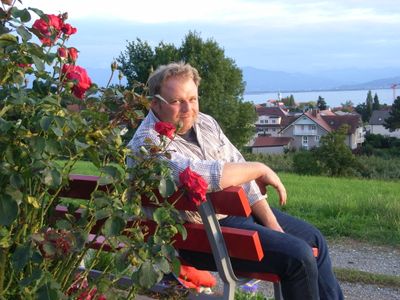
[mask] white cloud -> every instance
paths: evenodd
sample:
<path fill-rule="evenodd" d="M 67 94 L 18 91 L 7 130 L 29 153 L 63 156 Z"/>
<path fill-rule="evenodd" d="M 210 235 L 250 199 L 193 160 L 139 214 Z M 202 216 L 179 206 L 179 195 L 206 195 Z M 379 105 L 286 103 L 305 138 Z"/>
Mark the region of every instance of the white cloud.
<path fill-rule="evenodd" d="M 335 1 L 276 1 L 214 0 L 191 1 L 175 0 L 132 1 L 128 0 L 113 1 L 75 0 L 63 1 L 45 0 L 39 1 L 30 0 L 22 2 L 26 6 L 37 7 L 48 13 L 68 12 L 71 19 L 112 19 L 116 21 L 120 20 L 144 23 L 189 22 L 227 24 L 259 25 L 277 27 L 284 27 L 297 26 L 301 24 L 320 24 L 334 22 L 357 22 L 361 21 L 376 22 L 399 22 L 400 14 L 393 11 L 391 14 L 379 12 L 381 3 L 375 4 L 343 0 Z"/>

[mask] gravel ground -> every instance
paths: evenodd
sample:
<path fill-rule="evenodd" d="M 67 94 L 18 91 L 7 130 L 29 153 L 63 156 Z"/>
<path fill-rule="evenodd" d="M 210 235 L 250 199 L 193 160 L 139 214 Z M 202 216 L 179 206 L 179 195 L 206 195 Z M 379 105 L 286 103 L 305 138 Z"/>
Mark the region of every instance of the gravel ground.
<path fill-rule="evenodd" d="M 333 266 L 339 268 L 353 269 L 372 273 L 392 275 L 400 276 L 400 247 L 373 246 L 366 243 L 362 243 L 349 240 L 342 240 L 338 241 L 332 241 L 328 242 Z M 341 286 L 346 300 L 400 300 L 400 289 L 355 283 L 341 282 Z M 272 284 L 267 282 L 261 282 L 258 289 L 263 292 L 266 297 L 273 297 L 273 291 Z"/>

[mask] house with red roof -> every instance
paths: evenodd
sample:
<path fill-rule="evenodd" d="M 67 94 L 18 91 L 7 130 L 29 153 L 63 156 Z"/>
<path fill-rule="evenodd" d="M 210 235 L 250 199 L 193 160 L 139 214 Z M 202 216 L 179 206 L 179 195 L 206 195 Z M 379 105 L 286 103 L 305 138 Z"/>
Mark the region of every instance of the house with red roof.
<path fill-rule="evenodd" d="M 259 153 L 266 154 L 266 153 L 271 154 L 276 154 L 283 153 L 287 150 L 291 148 L 291 143 L 293 139 L 290 137 L 274 137 L 262 135 L 260 135 L 255 138 L 253 145 L 251 146 L 252 150 L 252 153 L 259 154 Z"/>
<path fill-rule="evenodd" d="M 348 125 L 348 130 L 345 142 L 350 149 L 355 149 L 364 142 L 364 130 L 361 118 L 361 116 L 357 114 L 352 114 L 338 115 L 329 113 L 325 114 L 316 109 L 305 112 L 294 120 L 279 132 L 282 137 L 293 137 L 292 148 L 297 149 L 310 149 L 319 146 L 320 140 L 321 137 L 331 132 L 339 129 L 343 125 Z"/>
<path fill-rule="evenodd" d="M 273 106 L 257 105 L 256 110 L 258 118 L 255 124 L 257 133 L 257 135 L 274 136 L 279 136 L 279 132 L 286 126 L 285 122 L 288 116 L 288 112 L 280 106 Z"/>

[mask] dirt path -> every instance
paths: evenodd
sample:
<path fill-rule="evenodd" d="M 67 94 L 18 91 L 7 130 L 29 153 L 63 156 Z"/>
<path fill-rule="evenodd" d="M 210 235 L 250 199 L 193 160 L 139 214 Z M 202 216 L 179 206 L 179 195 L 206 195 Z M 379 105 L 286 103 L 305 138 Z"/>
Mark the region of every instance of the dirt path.
<path fill-rule="evenodd" d="M 349 240 L 328 241 L 330 250 L 333 266 L 337 268 L 353 269 L 378 274 L 383 274 L 400 276 L 400 247 L 377 246 Z M 381 287 L 374 285 L 369 285 L 358 283 L 341 282 L 341 286 L 346 300 L 400 300 L 400 289 L 396 288 Z M 273 297 L 272 283 L 263 282 L 259 284 L 259 289 L 268 297 Z"/>

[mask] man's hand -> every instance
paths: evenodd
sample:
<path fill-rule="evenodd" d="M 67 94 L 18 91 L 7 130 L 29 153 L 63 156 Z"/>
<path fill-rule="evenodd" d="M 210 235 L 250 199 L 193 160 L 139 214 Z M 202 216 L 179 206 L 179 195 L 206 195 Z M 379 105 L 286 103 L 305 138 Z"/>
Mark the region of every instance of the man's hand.
<path fill-rule="evenodd" d="M 278 222 L 268 203 L 265 199 L 263 199 L 259 201 L 252 205 L 252 213 L 257 220 L 264 226 L 276 231 L 284 233 L 284 231 Z"/>
<path fill-rule="evenodd" d="M 275 188 L 278 193 L 279 197 L 279 202 L 281 206 L 285 205 L 287 200 L 287 193 L 285 188 L 277 174 L 271 169 L 265 165 L 266 169 L 265 174 L 259 177 L 255 180 L 260 189 L 261 193 L 265 195 L 267 191 L 267 186 L 270 185 Z"/>

